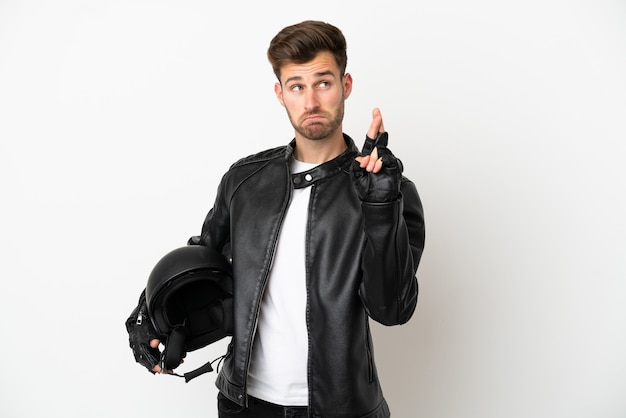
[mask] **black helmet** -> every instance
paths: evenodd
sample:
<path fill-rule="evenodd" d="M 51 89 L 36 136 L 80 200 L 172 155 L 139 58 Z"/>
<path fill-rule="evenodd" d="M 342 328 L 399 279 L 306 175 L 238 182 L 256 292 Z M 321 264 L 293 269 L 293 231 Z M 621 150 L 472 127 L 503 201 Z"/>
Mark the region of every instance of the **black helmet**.
<path fill-rule="evenodd" d="M 165 255 L 154 267 L 149 277 L 146 288 L 146 302 L 149 316 L 157 333 L 165 346 L 162 363 L 164 369 L 171 370 L 178 366 L 187 353 L 201 348 L 232 334 L 233 322 L 232 315 L 232 272 L 230 263 L 223 254 L 206 246 L 196 245 L 189 245 L 174 250 Z M 208 370 L 213 370 L 207 362 Z"/>

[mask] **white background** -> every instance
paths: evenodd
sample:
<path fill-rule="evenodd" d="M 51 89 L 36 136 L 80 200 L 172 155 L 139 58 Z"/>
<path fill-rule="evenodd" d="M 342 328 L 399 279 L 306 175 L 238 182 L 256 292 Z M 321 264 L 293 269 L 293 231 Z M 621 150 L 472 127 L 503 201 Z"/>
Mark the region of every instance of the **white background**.
<path fill-rule="evenodd" d="M 199 232 L 221 174 L 240 156 L 288 142 L 294 133 L 273 93 L 274 77 L 264 55 L 270 39 L 282 27 L 308 18 L 325 20 L 344 29 L 355 90 L 347 103 L 344 130 L 361 143 L 374 106 L 381 107 L 393 151 L 403 160 L 423 199 L 427 226 L 426 250 L 418 274 L 421 289 L 417 312 L 409 325 L 390 328 L 374 326 L 377 362 L 385 394 L 395 418 L 617 418 L 626 416 L 626 188 L 626 4 L 622 1 L 586 0 L 359 2 L 227 2 L 156 0 L 0 0 L 0 267 L 0 417 L 216 417 L 214 373 L 187 383 L 178 378 L 150 375 L 134 362 L 123 325 L 158 258 Z M 223 353 L 223 343 L 190 354 L 181 372 Z"/>

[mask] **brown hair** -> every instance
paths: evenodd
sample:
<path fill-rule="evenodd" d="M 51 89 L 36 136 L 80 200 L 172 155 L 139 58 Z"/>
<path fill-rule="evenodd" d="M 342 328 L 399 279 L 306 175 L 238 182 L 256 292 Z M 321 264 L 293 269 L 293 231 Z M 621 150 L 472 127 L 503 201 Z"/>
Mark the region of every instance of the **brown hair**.
<path fill-rule="evenodd" d="M 268 59 L 278 80 L 280 81 L 280 70 L 285 64 L 292 63 L 302 64 L 312 60 L 319 52 L 328 51 L 332 53 L 340 70 L 340 75 L 344 75 L 347 63 L 347 45 L 343 33 L 336 27 L 330 24 L 319 21 L 308 20 L 284 28 L 273 38 L 267 52 Z"/>

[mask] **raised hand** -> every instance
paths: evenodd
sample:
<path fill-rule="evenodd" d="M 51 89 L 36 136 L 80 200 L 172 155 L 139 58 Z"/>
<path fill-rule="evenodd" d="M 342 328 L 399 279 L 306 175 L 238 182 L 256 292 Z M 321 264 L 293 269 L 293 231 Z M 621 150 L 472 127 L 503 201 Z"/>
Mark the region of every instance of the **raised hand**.
<path fill-rule="evenodd" d="M 401 161 L 395 157 L 387 147 L 388 143 L 388 134 L 384 129 L 381 111 L 376 107 L 372 113 L 372 122 L 369 129 L 360 155 L 356 157 L 352 167 L 352 179 L 358 194 L 362 201 L 373 203 L 382 203 L 398 200 L 403 168 Z"/>

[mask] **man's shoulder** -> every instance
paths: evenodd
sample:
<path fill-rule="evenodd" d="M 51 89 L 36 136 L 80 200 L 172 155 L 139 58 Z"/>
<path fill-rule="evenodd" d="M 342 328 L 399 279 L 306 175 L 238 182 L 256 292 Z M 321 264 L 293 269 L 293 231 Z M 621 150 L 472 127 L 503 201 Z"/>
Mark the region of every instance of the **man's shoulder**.
<path fill-rule="evenodd" d="M 228 171 L 223 175 L 222 182 L 225 190 L 235 191 L 245 182 L 250 179 L 269 165 L 274 166 L 278 163 L 282 162 L 282 166 L 287 170 L 286 160 L 290 151 L 290 145 L 273 148 L 251 154 L 238 160 L 229 167 Z"/>
<path fill-rule="evenodd" d="M 288 146 L 280 146 L 260 151 L 241 158 L 231 165 L 230 170 L 251 165 L 262 164 L 269 162 L 269 161 L 286 157 L 288 150 Z"/>

